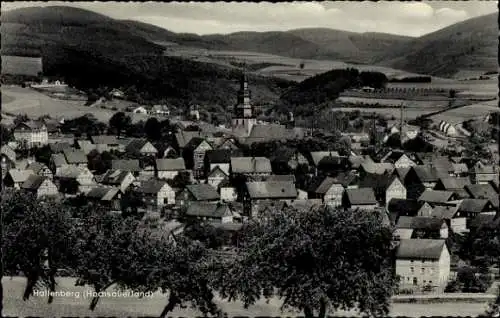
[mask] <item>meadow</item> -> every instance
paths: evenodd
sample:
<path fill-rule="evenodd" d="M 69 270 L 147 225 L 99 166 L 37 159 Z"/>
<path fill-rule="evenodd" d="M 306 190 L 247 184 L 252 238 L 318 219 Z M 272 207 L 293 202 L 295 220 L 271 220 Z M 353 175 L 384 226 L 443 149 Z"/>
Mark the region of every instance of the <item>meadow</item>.
<path fill-rule="evenodd" d="M 393 107 L 398 107 L 402 104 L 407 108 L 415 108 L 419 109 L 432 110 L 436 111 L 447 107 L 448 101 L 420 101 L 412 100 L 390 99 L 385 99 L 383 98 L 379 99 L 358 97 L 342 96 L 337 99 L 339 102 L 352 103 L 372 104 L 378 104 L 382 106 Z"/>
<path fill-rule="evenodd" d="M 498 106 L 498 100 L 494 100 L 492 101 L 479 103 L 458 108 L 449 110 L 439 114 L 433 116 L 430 118 L 436 122 L 443 120 L 451 124 L 458 124 L 465 121 L 472 119 L 480 119 L 486 117 L 489 113 L 496 112 L 500 111 L 500 109 Z"/>
<path fill-rule="evenodd" d="M 1 86 L 2 98 L 2 112 L 17 115 L 25 114 L 29 117 L 34 119 L 44 115 L 49 115 L 53 118 L 58 119 L 68 119 L 82 116 L 86 114 L 91 113 L 99 120 L 107 123 L 116 111 L 108 109 L 103 109 L 99 107 L 89 107 L 84 105 L 84 101 L 76 101 L 56 99 L 48 96 L 33 89 L 10 86 Z M 133 122 L 143 120 L 147 120 L 147 115 L 129 113 Z"/>
<path fill-rule="evenodd" d="M 55 297 L 53 304 L 47 304 L 47 297 L 34 297 L 27 301 L 22 301 L 22 295 L 25 279 L 20 277 L 5 277 L 2 281 L 4 285 L 4 315 L 9 316 L 35 316 L 50 317 L 79 316 L 92 317 L 113 316 L 117 317 L 138 316 L 158 316 L 167 301 L 166 296 L 156 293 L 153 297 L 135 298 L 126 297 L 120 298 L 101 298 L 97 307 L 93 312 L 88 309 L 90 299 L 82 297 L 88 288 L 74 286 L 74 279 L 68 278 L 57 278 L 58 285 L 56 291 L 74 292 L 73 294 L 65 297 Z M 410 303 L 393 303 L 391 309 L 390 316 L 398 316 L 416 317 L 425 316 L 476 316 L 484 312 L 487 307 L 487 302 L 474 303 L 455 302 L 451 303 L 420 304 Z M 243 308 L 241 302 L 229 302 L 218 299 L 217 302 L 221 308 L 229 317 L 234 316 L 297 316 L 301 314 L 287 311 L 281 312 L 279 307 L 281 303 L 278 299 L 271 299 L 268 304 L 264 299 L 247 309 Z M 201 316 L 201 313 L 189 308 L 184 309 L 176 309 L 167 316 L 190 317 Z M 356 317 L 356 311 L 341 311 L 335 312 L 335 316 Z M 80 298 L 75 298 L 76 292 L 80 292 Z"/>

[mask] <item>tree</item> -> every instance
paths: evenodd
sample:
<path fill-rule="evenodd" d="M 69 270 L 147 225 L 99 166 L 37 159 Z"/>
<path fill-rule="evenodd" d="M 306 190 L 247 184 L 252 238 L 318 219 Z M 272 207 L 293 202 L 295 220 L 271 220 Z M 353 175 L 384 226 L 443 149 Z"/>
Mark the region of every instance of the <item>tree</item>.
<path fill-rule="evenodd" d="M 263 296 L 268 299 L 276 295 L 283 300 L 282 308 L 294 308 L 304 312 L 306 317 L 313 317 L 316 310 L 320 318 L 325 317 L 330 307 L 334 310 L 356 308 L 363 313 L 376 316 L 387 315 L 391 296 L 395 290 L 396 280 L 391 263 L 391 245 L 392 233 L 391 229 L 384 227 L 377 213 L 366 213 L 322 208 L 305 211 L 290 209 L 283 211 L 273 211 L 250 223 L 241 242 L 242 248 L 234 261 L 215 284 L 221 295 L 230 300 L 241 299 L 247 307 Z"/>
<path fill-rule="evenodd" d="M 456 90 L 452 89 L 450 89 L 449 92 L 449 98 L 453 99 L 454 98 L 456 97 Z"/>
<path fill-rule="evenodd" d="M 146 136 L 149 140 L 156 141 L 160 140 L 162 136 L 161 126 L 159 121 L 156 118 L 152 117 L 154 118 L 149 118 L 146 122 L 144 126 L 144 129 Z"/>
<path fill-rule="evenodd" d="M 49 146 L 47 145 L 46 145 L 39 148 L 36 148 L 34 153 L 36 161 L 42 163 L 43 163 L 48 166 L 49 165 L 52 153 L 52 152 Z"/>
<path fill-rule="evenodd" d="M 21 115 L 17 115 L 14 119 L 13 124 L 14 122 L 14 126 L 16 126 L 21 123 L 25 122 L 29 120 L 29 117 L 25 114 L 19 114 Z"/>
<path fill-rule="evenodd" d="M 0 129 L 1 129 L 0 133 L 2 137 L 1 140 L 1 144 L 2 146 L 13 140 L 13 136 L 12 131 L 2 124 L 0 124 Z"/>
<path fill-rule="evenodd" d="M 191 184 L 191 177 L 189 172 L 185 171 L 180 171 L 173 179 L 171 185 L 175 188 L 184 189 L 186 186 L 187 185 Z"/>
<path fill-rule="evenodd" d="M 119 112 L 117 113 L 116 113 L 110 118 L 109 123 L 110 128 L 115 131 L 118 135 L 120 135 L 122 131 L 126 129 L 131 123 L 131 118 L 123 112 Z"/>
<path fill-rule="evenodd" d="M 498 288 L 497 292 L 497 296 L 496 300 L 489 305 L 489 307 L 486 312 L 486 317 L 499 317 L 500 315 L 500 288 Z"/>
<path fill-rule="evenodd" d="M 225 243 L 229 241 L 229 233 L 219 228 L 217 228 L 208 223 L 200 222 L 192 222 L 186 226 L 183 232 L 184 235 L 190 239 L 199 241 L 204 244 L 208 248 L 213 249 L 217 249 L 224 245 Z"/>

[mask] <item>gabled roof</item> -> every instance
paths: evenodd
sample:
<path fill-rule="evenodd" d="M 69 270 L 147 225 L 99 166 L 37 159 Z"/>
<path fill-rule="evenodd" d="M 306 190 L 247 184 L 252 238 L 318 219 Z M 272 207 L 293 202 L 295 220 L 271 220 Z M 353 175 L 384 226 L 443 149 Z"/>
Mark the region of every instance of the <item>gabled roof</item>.
<path fill-rule="evenodd" d="M 15 152 L 12 148 L 7 145 L 3 145 L 0 150 L 0 153 L 8 158 L 10 161 L 15 162 L 17 157 Z"/>
<path fill-rule="evenodd" d="M 399 244 L 396 255 L 397 259 L 434 259 L 436 260 L 440 258 L 442 252 L 445 247 L 445 240 L 427 239 L 402 239 Z"/>
<path fill-rule="evenodd" d="M 407 199 L 392 198 L 389 202 L 388 205 L 388 211 L 392 213 L 393 212 L 398 213 L 403 212 L 408 213 L 411 215 L 416 215 L 418 212 L 422 207 L 424 203 L 417 200 Z"/>
<path fill-rule="evenodd" d="M 209 201 L 221 199 L 218 193 L 211 185 L 207 184 L 191 184 L 193 185 L 188 185 L 186 186 L 186 190 L 190 192 L 197 201 Z"/>
<path fill-rule="evenodd" d="M 67 165 L 67 166 L 62 167 L 56 171 L 56 177 L 63 178 L 75 179 L 78 178 L 81 174 L 85 173 L 87 174 L 91 174 L 91 173 L 87 168 L 83 168 L 76 166 L 71 165 Z"/>
<path fill-rule="evenodd" d="M 470 170 L 471 173 L 480 174 L 493 174 L 498 173 L 493 165 L 486 165 L 480 162 L 480 161 L 476 163 Z"/>
<path fill-rule="evenodd" d="M 453 198 L 454 192 L 450 191 L 446 191 L 432 190 L 426 189 L 421 195 L 418 200 L 420 201 L 432 203 L 445 203 L 449 201 Z"/>
<path fill-rule="evenodd" d="M 181 131 L 175 134 L 175 135 L 177 143 L 180 148 L 185 148 L 185 147 L 191 140 L 192 139 L 196 137 L 201 138 L 206 138 L 214 135 L 212 134 L 207 132 L 193 131 Z"/>
<path fill-rule="evenodd" d="M 194 137 L 186 144 L 184 148 L 190 150 L 194 150 L 198 147 L 204 142 L 206 142 L 210 145 L 207 140 L 206 138 L 196 137 Z"/>
<path fill-rule="evenodd" d="M 499 199 L 498 194 L 494 188 L 489 184 L 475 184 L 471 185 L 467 185 L 465 188 L 471 197 L 471 198 L 480 199 L 487 199 L 492 203 L 495 208 L 499 208 Z"/>
<path fill-rule="evenodd" d="M 318 166 L 322 160 L 329 157 L 334 158 L 339 158 L 340 156 L 338 152 L 336 151 L 314 151 L 316 152 L 311 152 L 310 155 L 312 159 L 314 166 Z"/>
<path fill-rule="evenodd" d="M 118 137 L 113 135 L 97 135 L 95 136 L 91 136 L 91 141 L 92 139 L 93 144 L 116 145 L 122 144 L 118 141 Z"/>
<path fill-rule="evenodd" d="M 418 166 L 414 166 L 410 169 L 413 169 L 421 182 L 436 182 L 438 181 L 440 176 L 439 172 L 436 168 L 426 165 L 416 165 Z"/>
<path fill-rule="evenodd" d="M 20 183 L 26 181 L 29 177 L 30 175 L 34 175 L 34 171 L 30 170 L 10 169 L 8 172 L 12 179 L 14 183 Z"/>
<path fill-rule="evenodd" d="M 50 142 L 49 147 L 53 154 L 54 153 L 62 153 L 64 150 L 73 148 L 71 144 L 67 142 L 57 142 L 55 143 L 51 143 Z"/>
<path fill-rule="evenodd" d="M 406 177 L 411 168 L 409 167 L 406 167 L 402 168 L 396 168 L 395 171 L 396 175 L 401 179 L 399 180 L 404 180 Z"/>
<path fill-rule="evenodd" d="M 233 173 L 239 173 L 243 174 L 248 173 L 272 173 L 271 164 L 269 159 L 265 157 L 232 157 L 231 160 L 231 169 Z"/>
<path fill-rule="evenodd" d="M 431 215 L 431 217 L 448 220 L 454 218 L 458 211 L 458 205 L 454 206 L 437 206 L 433 208 Z"/>
<path fill-rule="evenodd" d="M 463 190 L 466 185 L 470 185 L 472 183 L 471 182 L 470 178 L 466 177 L 444 177 L 439 179 L 439 180 L 443 185 L 446 190 L 448 190 L 453 191 L 461 189 Z"/>
<path fill-rule="evenodd" d="M 46 126 L 42 121 L 34 120 L 30 120 L 17 124 L 14 129 L 16 130 L 20 127 L 23 126 L 31 130 L 37 130 L 41 129 L 46 128 Z"/>
<path fill-rule="evenodd" d="M 142 170 L 140 166 L 140 164 L 139 160 L 135 159 L 128 159 L 130 160 L 123 159 L 119 159 L 117 160 L 112 160 L 112 169 L 115 170 L 121 170 L 133 172 L 138 172 Z"/>
<path fill-rule="evenodd" d="M 453 169 L 454 169 L 454 173 L 460 174 L 464 173 L 468 173 L 470 171 L 465 163 L 452 163 Z"/>
<path fill-rule="evenodd" d="M 139 187 L 135 188 L 138 193 L 149 194 L 158 194 L 159 191 L 166 185 L 168 186 L 167 182 L 162 181 L 153 179 L 151 179 L 141 183 Z"/>
<path fill-rule="evenodd" d="M 384 174 L 386 175 L 372 174 L 366 174 L 366 175 L 362 177 L 359 183 L 359 187 L 364 188 L 370 188 L 385 191 L 397 178 L 396 176 L 392 174 L 393 175 Z"/>
<path fill-rule="evenodd" d="M 150 144 L 148 140 L 144 139 L 132 139 L 127 145 L 125 149 L 127 153 L 137 154 L 141 152 L 142 148 L 148 144 L 149 144 L 154 148 L 153 150 L 155 151 L 152 152 L 156 153 L 158 152 L 156 148 L 151 144 Z"/>
<path fill-rule="evenodd" d="M 313 208 L 322 206 L 323 204 L 322 200 L 320 199 L 308 199 L 304 200 L 295 200 L 289 205 L 292 207 L 296 209 L 307 210 L 309 210 Z"/>
<path fill-rule="evenodd" d="M 65 157 L 68 164 L 83 164 L 88 162 L 87 156 L 85 154 L 82 150 L 72 149 L 64 149 L 63 152 Z"/>
<path fill-rule="evenodd" d="M 221 204 L 205 202 L 194 202 L 186 209 L 186 215 L 190 216 L 201 217 L 217 218 L 221 218 L 225 216 L 231 215 L 231 211 L 229 210 L 229 206 L 226 204 Z"/>
<path fill-rule="evenodd" d="M 51 160 L 54 164 L 56 168 L 60 167 L 64 165 L 68 164 L 64 155 L 65 154 L 59 153 L 55 154 L 52 154 L 51 156 Z"/>
<path fill-rule="evenodd" d="M 361 164 L 361 166 L 364 170 L 366 173 L 377 174 L 383 174 L 387 172 L 391 173 L 393 172 L 395 168 L 393 164 L 391 163 L 373 163 L 365 161 L 365 162 Z"/>
<path fill-rule="evenodd" d="M 428 164 L 430 164 L 435 168 L 440 171 L 448 173 L 450 172 L 454 172 L 454 168 L 452 164 L 452 162 L 448 157 L 444 156 L 432 156 Z"/>
<path fill-rule="evenodd" d="M 156 169 L 159 171 L 179 171 L 186 170 L 185 163 L 183 158 L 177 158 L 175 159 L 157 159 L 156 162 Z"/>
<path fill-rule="evenodd" d="M 375 196 L 374 192 L 372 188 L 358 188 L 356 189 L 347 189 L 345 190 L 345 194 L 348 200 L 351 205 L 374 205 L 378 203 Z"/>
<path fill-rule="evenodd" d="M 87 155 L 91 152 L 96 149 L 96 145 L 94 145 L 91 141 L 87 140 L 78 140 L 77 143 L 78 146 L 80 150 L 81 150 Z"/>
<path fill-rule="evenodd" d="M 220 168 L 221 167 L 217 165 L 210 171 L 207 177 L 207 178 L 214 177 L 218 172 L 218 174 L 222 174 L 226 177 L 228 176 L 226 172 Z"/>
<path fill-rule="evenodd" d="M 265 181 L 280 181 L 291 182 L 295 183 L 296 179 L 294 175 L 271 175 L 267 177 Z"/>
<path fill-rule="evenodd" d="M 120 191 L 118 188 L 112 187 L 105 187 L 100 186 L 92 188 L 89 192 L 88 191 L 85 195 L 86 197 L 91 198 L 98 199 L 104 201 L 109 201 L 114 199 L 119 192 Z"/>
<path fill-rule="evenodd" d="M 290 129 L 287 129 L 286 126 L 277 124 L 268 124 L 264 125 L 262 124 L 258 124 L 253 126 L 249 136 L 245 139 L 245 143 L 249 144 L 250 143 L 271 141 L 274 140 L 283 140 L 299 138 L 303 138 L 303 132 Z"/>
<path fill-rule="evenodd" d="M 47 177 L 44 177 L 36 175 L 31 175 L 22 183 L 21 187 L 22 189 L 31 190 L 37 190 L 44 181 L 47 180 Z"/>
<path fill-rule="evenodd" d="M 396 224 L 396 228 L 401 229 L 427 230 L 434 231 L 442 229 L 443 224 L 443 220 L 438 218 L 419 216 L 412 217 L 406 216 L 401 216 Z"/>
<path fill-rule="evenodd" d="M 487 199 L 473 199 L 467 198 L 462 200 L 461 199 L 458 207 L 458 211 L 461 212 L 478 213 L 485 212 L 485 210 L 489 204 L 491 202 Z"/>
<path fill-rule="evenodd" d="M 259 182 L 246 182 L 247 191 L 252 199 L 272 199 L 297 198 L 297 191 L 293 182 L 281 181 L 263 181 Z"/>
<path fill-rule="evenodd" d="M 38 174 L 41 170 L 45 169 L 49 169 L 48 168 L 45 164 L 38 162 L 35 161 L 35 162 L 30 163 L 26 168 L 27 170 L 31 170 L 36 174 Z"/>
<path fill-rule="evenodd" d="M 398 150 L 393 150 L 384 156 L 381 160 L 381 162 L 396 163 L 399 159 L 405 155 L 409 159 L 413 161 L 411 157 L 404 153 L 406 152 Z"/>
<path fill-rule="evenodd" d="M 101 179 L 101 183 L 105 184 L 114 185 L 121 185 L 121 184 L 125 179 L 130 172 L 128 171 L 116 170 L 112 170 L 110 169 L 103 175 Z"/>
<path fill-rule="evenodd" d="M 481 213 L 471 220 L 469 227 L 471 228 L 482 229 L 480 228 L 492 229 L 499 228 L 500 226 L 500 218 L 493 214 L 487 214 Z"/>

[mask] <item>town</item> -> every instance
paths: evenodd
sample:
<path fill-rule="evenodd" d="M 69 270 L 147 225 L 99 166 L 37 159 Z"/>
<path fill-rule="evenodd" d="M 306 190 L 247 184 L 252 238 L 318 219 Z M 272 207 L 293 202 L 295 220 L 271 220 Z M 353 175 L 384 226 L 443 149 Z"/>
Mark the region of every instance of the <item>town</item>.
<path fill-rule="evenodd" d="M 361 276 L 372 271 L 382 286 L 379 294 L 360 294 L 401 300 L 431 297 L 475 297 L 470 295 L 496 295 L 500 280 L 500 184 L 500 159 L 498 150 L 499 112 L 495 111 L 456 124 L 440 119 L 441 109 L 431 115 L 412 117 L 406 104 L 395 103 L 392 117 L 332 107 L 326 111 L 311 103 L 309 123 L 290 110 L 283 116 L 265 117 L 252 100 L 253 79 L 244 66 L 239 75 L 236 104 L 215 121 L 200 115 L 200 107 L 192 104 L 182 112 L 166 103 L 114 109 L 107 122 L 93 115 L 93 110 L 103 105 L 124 103 L 128 95 L 119 87 L 110 87 L 86 106 L 90 110 L 85 115 L 62 118 L 56 114 L 38 116 L 3 111 L 1 152 L 2 190 L 2 209 L 7 211 L 7 221 L 27 211 L 39 211 L 29 217 L 43 224 L 49 219 L 63 231 L 73 231 L 56 222 L 58 211 L 67 210 L 74 214 L 69 218 L 88 239 L 87 243 L 57 243 L 64 252 L 54 253 L 50 244 L 40 247 L 44 264 L 31 272 L 8 252 L 8 276 L 26 275 L 29 285 L 44 275 L 38 273 L 49 269 L 48 287 L 55 288 L 50 276 L 78 276 L 98 294 L 115 282 L 136 290 L 132 293 L 171 292 L 162 317 L 179 305 L 191 301 L 204 313 L 214 313 L 205 290 L 208 284 L 224 298 L 256 302 L 253 287 L 235 287 L 222 279 L 211 281 L 202 275 L 216 270 L 186 265 L 190 272 L 175 262 L 198 262 L 196 241 L 226 274 L 237 273 L 251 282 L 266 269 L 252 276 L 250 262 L 270 262 L 269 282 L 256 282 L 254 288 L 265 295 L 268 288 L 289 291 L 278 279 L 299 274 L 282 273 L 272 266 L 287 266 L 291 252 L 307 262 L 308 251 L 283 247 L 289 243 L 294 246 L 318 236 L 329 238 L 323 247 L 308 247 L 327 263 L 320 266 L 340 266 L 325 251 L 359 262 Z M 116 260 L 93 255 L 87 244 L 100 235 L 101 243 L 91 243 L 97 254 L 116 247 L 104 242 L 107 237 L 99 231 L 107 226 L 117 231 L 114 243 L 118 244 L 120 235 L 133 234 L 136 240 L 145 230 L 159 237 L 139 247 L 126 247 L 131 256 L 129 265 L 138 275 L 129 279 L 115 273 Z M 455 89 L 424 89 L 408 91 L 385 87 L 386 78 L 380 88 L 367 85 L 344 89 L 338 98 L 347 104 L 371 96 L 396 99 L 410 93 L 423 98 L 433 94 L 447 101 L 455 101 Z M 52 92 L 74 89 L 72 101 L 87 100 L 62 78 L 38 76 L 41 81 L 26 81 L 21 85 L 9 83 L 9 89 L 46 95 L 55 100 L 65 95 Z M 162 259 L 177 258 L 171 267 L 172 281 L 153 283 L 142 276 L 144 263 L 156 264 L 151 257 Z M 317 310 L 324 316 L 326 307 L 322 294 L 320 302 L 294 301 L 291 306 L 304 311 L 306 317 L 313 317 L 312 311 Z M 109 275 L 80 269 L 97 259 L 108 264 Z M 91 254 L 73 263 L 59 255 L 72 250 Z M 38 224 L 20 222 L 19 233 L 39 232 Z M 381 307 L 385 300 L 371 308 L 371 314 L 388 315 Z M 353 236 L 351 247 L 345 238 L 334 243 L 336 235 Z M 247 264 L 248 268 L 239 272 L 235 264 Z M 33 286 L 24 295 L 25 300 L 34 294 Z M 179 249 L 158 245 L 164 240 Z M 91 309 L 96 308 L 99 297 L 93 297 Z M 364 72 L 360 76 L 377 76 L 377 72 Z M 53 268 L 58 261 L 69 268 Z M 352 279 L 352 285 L 361 284 L 361 278 Z M 305 270 L 299 265 L 289 265 L 295 270 Z M 381 262 L 370 267 L 362 262 Z M 14 247 L 27 246 L 11 240 Z M 464 107 L 450 103 L 449 109 Z M 342 305 L 332 304 L 335 311 Z M 350 284 L 348 279 L 337 284 Z M 186 286 L 198 284 L 188 291 Z"/>

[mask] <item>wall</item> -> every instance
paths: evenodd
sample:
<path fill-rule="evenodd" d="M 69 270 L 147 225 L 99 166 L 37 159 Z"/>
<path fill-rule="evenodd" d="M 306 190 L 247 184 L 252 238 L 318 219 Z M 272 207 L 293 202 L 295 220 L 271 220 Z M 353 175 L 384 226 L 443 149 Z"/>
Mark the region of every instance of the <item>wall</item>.
<path fill-rule="evenodd" d="M 421 290 L 425 285 L 430 284 L 431 286 L 435 286 L 439 289 L 443 288 L 447 285 L 443 283 L 444 272 L 442 273 L 440 266 L 445 266 L 445 259 L 441 265 L 439 260 L 427 260 L 417 259 L 413 260 L 401 259 L 396 259 L 396 275 L 400 275 L 400 284 L 399 286 L 400 290 L 404 289 Z M 449 256 L 448 258 L 448 273 L 449 271 Z"/>

